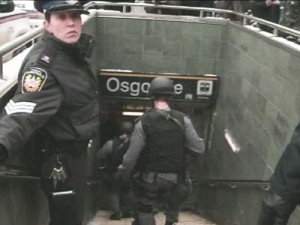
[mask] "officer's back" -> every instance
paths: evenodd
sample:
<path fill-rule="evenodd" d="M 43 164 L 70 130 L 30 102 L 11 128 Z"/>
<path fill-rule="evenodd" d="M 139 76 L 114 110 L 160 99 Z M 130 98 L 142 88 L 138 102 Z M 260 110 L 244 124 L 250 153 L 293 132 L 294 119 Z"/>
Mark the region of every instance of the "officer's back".
<path fill-rule="evenodd" d="M 198 155 L 204 151 L 204 144 L 203 139 L 199 138 L 189 118 L 183 113 L 170 108 L 169 103 L 175 93 L 173 83 L 170 79 L 163 77 L 157 77 L 150 83 L 149 94 L 153 103 L 153 108 L 143 114 L 136 124 L 131 139 L 129 148 L 124 156 L 122 165 L 119 168 L 119 176 L 124 176 L 129 175 L 134 169 L 136 184 L 140 187 L 135 189 L 138 197 L 138 215 L 132 224 L 147 225 L 155 225 L 155 220 L 153 214 L 153 208 L 159 200 L 164 199 L 166 220 L 166 225 L 171 225 L 178 222 L 178 216 L 181 204 L 189 195 L 177 193 L 181 190 L 190 188 L 190 184 L 187 180 L 185 168 L 186 164 L 185 160 L 188 153 Z"/>

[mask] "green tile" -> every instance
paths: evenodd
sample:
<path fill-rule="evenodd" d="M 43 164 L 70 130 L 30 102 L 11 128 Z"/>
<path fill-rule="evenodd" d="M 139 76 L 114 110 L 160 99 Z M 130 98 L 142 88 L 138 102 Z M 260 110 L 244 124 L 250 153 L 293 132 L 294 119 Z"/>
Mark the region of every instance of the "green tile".
<path fill-rule="evenodd" d="M 183 26 L 182 30 L 182 34 L 183 38 L 192 39 L 200 40 L 202 38 L 203 26 L 202 24 L 194 23 L 184 23 Z"/>
<path fill-rule="evenodd" d="M 141 56 L 143 53 L 143 38 L 142 36 L 132 35 L 124 35 L 122 41 L 123 42 L 122 44 L 124 51 L 122 51 L 126 54 L 139 54 L 141 58 Z"/>
<path fill-rule="evenodd" d="M 163 49 L 162 52 L 163 56 L 180 57 L 181 53 L 181 46 L 177 44 L 168 43 L 164 43 L 163 45 Z"/>
<path fill-rule="evenodd" d="M 163 22 L 164 26 L 164 32 L 163 34 L 164 40 L 168 42 L 181 43 L 181 40 L 183 36 L 182 34 L 182 30 L 183 24 L 178 22 Z"/>
<path fill-rule="evenodd" d="M 163 36 L 163 25 L 161 21 L 151 20 L 153 21 L 149 20 L 146 20 L 145 23 L 145 35 L 150 36 Z"/>
<path fill-rule="evenodd" d="M 124 34 L 125 32 L 125 20 L 123 19 L 119 19 L 109 18 L 109 19 L 107 18 L 105 22 L 105 33 L 110 34 Z"/>
<path fill-rule="evenodd" d="M 179 57 L 177 57 L 163 56 L 162 59 L 161 66 L 162 64 L 161 69 L 163 73 L 182 73 L 182 65 Z"/>
<path fill-rule="evenodd" d="M 163 44 L 162 37 L 156 36 L 146 36 L 144 39 L 144 54 L 149 55 L 149 54 L 158 55 L 162 55 L 162 48 Z"/>
<path fill-rule="evenodd" d="M 126 57 L 124 57 L 123 62 L 122 68 L 129 70 L 131 70 L 135 72 L 143 72 L 143 68 L 142 59 L 141 55 L 131 54 L 127 54 L 126 52 Z"/>
<path fill-rule="evenodd" d="M 193 38 L 184 38 L 182 44 L 181 42 L 182 50 L 182 57 L 199 57 L 199 52 L 201 52 L 200 43 L 200 41 Z"/>
<path fill-rule="evenodd" d="M 144 54 L 142 58 L 143 67 L 145 72 L 155 72 L 160 73 L 161 71 L 161 66 L 162 56 L 158 55 L 148 55 Z"/>
<path fill-rule="evenodd" d="M 144 20 L 140 20 L 134 19 L 136 20 L 131 19 L 127 19 L 125 22 L 125 34 L 139 35 L 143 35 L 144 33 L 145 22 Z"/>

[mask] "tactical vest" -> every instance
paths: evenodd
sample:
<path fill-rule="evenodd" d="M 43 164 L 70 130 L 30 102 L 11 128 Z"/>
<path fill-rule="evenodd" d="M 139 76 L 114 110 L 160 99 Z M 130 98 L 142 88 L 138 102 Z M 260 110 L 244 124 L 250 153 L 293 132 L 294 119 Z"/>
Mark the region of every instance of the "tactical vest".
<path fill-rule="evenodd" d="M 141 156 L 141 161 L 138 163 L 142 166 L 139 169 L 143 171 L 148 171 L 164 173 L 182 173 L 184 166 L 184 143 L 185 139 L 184 120 L 184 114 L 180 112 L 173 110 L 166 112 L 170 117 L 168 118 L 159 113 L 154 109 L 144 114 L 141 118 L 142 127 L 144 132 L 146 136 L 146 144 Z"/>
<path fill-rule="evenodd" d="M 118 166 L 121 164 L 122 164 L 124 154 L 125 154 L 129 146 L 130 142 L 130 138 L 121 139 L 116 137 L 116 138 L 113 139 L 112 150 L 107 159 L 107 166 L 109 171 L 113 172 L 117 171 Z"/>

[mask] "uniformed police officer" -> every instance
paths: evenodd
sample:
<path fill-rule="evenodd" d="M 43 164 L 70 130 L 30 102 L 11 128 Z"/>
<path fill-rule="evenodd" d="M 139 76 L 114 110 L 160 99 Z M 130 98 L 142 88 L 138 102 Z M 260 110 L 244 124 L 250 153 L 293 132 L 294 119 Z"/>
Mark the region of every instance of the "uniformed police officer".
<path fill-rule="evenodd" d="M 257 225 L 287 225 L 290 217 L 296 208 L 300 203 L 300 165 L 299 167 L 300 159 L 300 121 L 296 127 L 290 141 L 286 147 L 280 158 L 270 179 L 270 189 L 266 190 L 263 196 L 261 207 L 258 220 Z"/>
<path fill-rule="evenodd" d="M 115 175 L 118 170 L 118 166 L 122 163 L 123 157 L 129 147 L 131 134 L 132 134 L 134 126 L 131 121 L 122 121 L 119 130 L 119 135 L 107 141 L 103 146 L 97 153 L 97 158 L 105 161 L 104 166 L 101 170 L 101 176 L 103 181 L 109 190 L 109 195 L 112 208 L 113 212 L 110 217 L 111 220 L 119 220 L 122 218 L 131 218 L 135 209 L 135 199 L 134 194 L 132 189 L 132 185 L 131 178 L 125 181 L 121 181 L 117 179 Z"/>
<path fill-rule="evenodd" d="M 166 225 L 171 225 L 177 222 L 180 208 L 184 200 L 186 200 L 189 189 L 188 185 L 185 181 L 185 158 L 188 154 L 192 154 L 194 158 L 204 152 L 204 142 L 197 134 L 189 118 L 184 114 L 169 107 L 169 102 L 174 94 L 174 89 L 173 82 L 169 79 L 165 77 L 158 77 L 153 79 L 150 85 L 149 92 L 154 106 L 151 110 L 144 113 L 136 124 L 131 139 L 129 148 L 124 156 L 122 165 L 119 166 L 119 177 L 127 177 L 133 170 L 138 172 L 135 174 L 137 185 L 139 186 L 137 194 L 138 198 L 138 216 L 132 224 L 138 225 L 155 225 L 155 219 L 153 213 L 153 207 L 156 200 L 165 199 L 166 208 L 165 212 L 166 218 Z"/>
<path fill-rule="evenodd" d="M 92 39 L 91 37 L 81 33 L 82 25 L 81 14 L 89 14 L 80 4 L 70 4 L 63 0 L 41 1 L 35 1 L 36 10 L 45 14 L 44 28 L 45 32 L 41 39 L 34 46 L 23 62 L 19 72 L 17 92 L 5 107 L 2 113 L 0 123 L 0 158 L 2 162 L 14 156 L 17 151 L 30 139 L 36 134 L 44 136 L 40 146 L 43 150 L 42 175 L 42 187 L 48 197 L 50 218 L 50 225 L 81 225 L 83 221 L 84 209 L 84 197 L 87 175 L 87 148 L 89 140 L 97 135 L 99 106 L 96 80 L 86 59 L 90 54 Z"/>

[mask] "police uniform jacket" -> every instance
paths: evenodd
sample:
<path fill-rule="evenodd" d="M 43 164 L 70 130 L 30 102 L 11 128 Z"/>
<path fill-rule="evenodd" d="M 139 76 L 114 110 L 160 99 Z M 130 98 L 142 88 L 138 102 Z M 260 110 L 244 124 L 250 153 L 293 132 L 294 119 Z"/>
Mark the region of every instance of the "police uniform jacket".
<path fill-rule="evenodd" d="M 25 59 L 21 67 L 18 78 L 18 86 L 15 95 L 7 104 L 2 113 L 0 123 L 0 143 L 4 145 L 10 154 L 20 149 L 33 133 L 36 130 L 43 127 L 52 137 L 57 142 L 88 141 L 95 135 L 98 128 L 98 119 L 99 107 L 97 87 L 96 81 L 85 59 L 84 49 L 89 46 L 80 46 L 81 42 L 73 45 L 63 43 L 52 35 L 46 32 L 41 39 L 32 49 Z"/>
<path fill-rule="evenodd" d="M 289 143 L 283 153 L 277 164 L 274 172 L 271 178 L 271 188 L 279 195 L 283 198 L 294 202 L 295 200 L 299 205 L 300 199 L 300 165 L 299 167 L 300 161 L 300 122 L 296 127 L 293 135 Z"/>
<path fill-rule="evenodd" d="M 139 159 L 143 154 L 143 151 L 147 151 L 148 144 L 146 132 L 141 120 L 136 123 L 134 131 L 131 137 L 129 149 L 128 149 L 123 158 L 123 164 L 119 167 L 121 176 L 125 176 L 129 174 L 136 166 Z M 199 137 L 192 124 L 190 119 L 185 115 L 183 117 L 183 127 L 184 131 L 182 133 L 184 141 L 180 144 L 183 146 L 179 146 L 185 149 L 185 151 L 193 153 L 198 155 L 204 152 L 204 148 L 205 148 L 204 144 L 203 139 Z M 157 170 L 163 174 L 168 173 L 168 170 Z M 172 149 L 169 149 L 170 152 L 165 152 L 171 154 L 172 154 Z M 175 143 L 177 143 L 176 140 L 168 140 Z M 165 111 L 172 111 L 168 107 Z M 167 158 L 165 161 L 167 166 L 168 163 Z M 179 126 L 178 129 L 182 129 Z M 157 158 L 163 158 L 162 156 Z M 156 170 L 152 172 L 157 172 Z M 146 167 L 147 167 L 147 165 L 144 165 Z M 170 171 L 171 173 L 174 171 Z M 143 161 L 142 164 L 143 165 Z"/>

